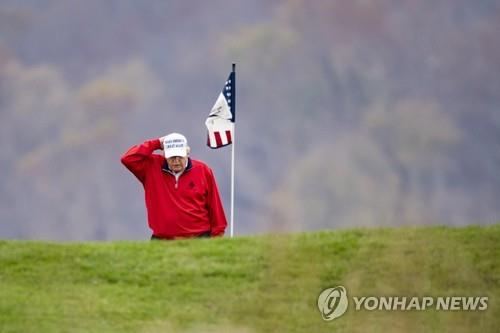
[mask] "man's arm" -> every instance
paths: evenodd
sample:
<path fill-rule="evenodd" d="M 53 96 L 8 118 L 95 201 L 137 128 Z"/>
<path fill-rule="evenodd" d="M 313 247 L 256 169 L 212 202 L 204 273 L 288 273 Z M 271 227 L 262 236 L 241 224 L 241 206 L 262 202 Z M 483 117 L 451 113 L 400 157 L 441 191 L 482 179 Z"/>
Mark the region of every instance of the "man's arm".
<path fill-rule="evenodd" d="M 209 168 L 208 181 L 209 191 L 208 196 L 208 200 L 209 212 L 211 228 L 211 236 L 214 237 L 219 236 L 223 236 L 226 228 L 227 227 L 227 223 L 224 211 L 213 172 Z"/>
<path fill-rule="evenodd" d="M 158 149 L 162 148 L 160 139 L 156 139 L 152 140 L 149 140 L 139 145 L 136 145 L 130 148 L 121 158 L 121 162 L 142 182 L 144 182 L 146 174 L 146 170 L 147 164 L 153 152 Z"/>

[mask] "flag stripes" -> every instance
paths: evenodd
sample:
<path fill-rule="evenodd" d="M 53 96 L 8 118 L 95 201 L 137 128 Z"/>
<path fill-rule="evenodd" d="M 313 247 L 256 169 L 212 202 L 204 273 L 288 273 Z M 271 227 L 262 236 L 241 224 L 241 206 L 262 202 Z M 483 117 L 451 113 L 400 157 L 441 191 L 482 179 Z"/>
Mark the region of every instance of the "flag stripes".
<path fill-rule="evenodd" d="M 207 146 L 213 149 L 220 148 L 232 144 L 232 133 L 234 129 L 235 113 L 234 103 L 235 99 L 235 73 L 233 70 L 226 81 L 221 93 L 219 95 L 205 123 L 208 131 L 207 140 Z"/>
<path fill-rule="evenodd" d="M 225 130 L 224 132 L 220 131 L 215 131 L 211 132 L 209 131 L 207 138 L 207 146 L 214 149 L 226 146 L 230 144 L 232 144 L 232 139 L 231 130 Z"/>

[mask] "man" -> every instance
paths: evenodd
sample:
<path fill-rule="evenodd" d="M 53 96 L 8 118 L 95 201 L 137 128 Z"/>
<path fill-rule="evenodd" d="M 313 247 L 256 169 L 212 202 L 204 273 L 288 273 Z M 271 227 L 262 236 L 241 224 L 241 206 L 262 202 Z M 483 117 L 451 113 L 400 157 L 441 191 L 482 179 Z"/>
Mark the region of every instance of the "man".
<path fill-rule="evenodd" d="M 205 163 L 189 158 L 190 149 L 184 136 L 177 133 L 172 133 L 159 139 L 150 140 L 132 147 L 122 156 L 121 161 L 138 179 L 143 184 L 149 225 L 153 232 L 151 239 L 173 239 L 182 238 L 223 236 L 227 223 L 213 172 Z M 159 149 L 163 149 L 163 156 L 153 153 Z"/>

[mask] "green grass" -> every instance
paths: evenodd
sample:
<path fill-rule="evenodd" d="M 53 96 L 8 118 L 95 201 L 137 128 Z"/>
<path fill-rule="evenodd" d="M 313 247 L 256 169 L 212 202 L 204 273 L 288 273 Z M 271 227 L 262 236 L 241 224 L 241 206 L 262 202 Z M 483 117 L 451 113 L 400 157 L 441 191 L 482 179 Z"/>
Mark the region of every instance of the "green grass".
<path fill-rule="evenodd" d="M 448 228 L 442 227 L 363 229 L 225 239 L 158 242 L 61 243 L 15 241 L 0 241 L 0 332 L 402 332 L 497 332 L 500 322 L 500 225 L 485 227 Z M 439 296 L 456 295 L 489 297 L 488 310 L 480 312 L 450 311 L 355 311 L 351 305 L 345 315 L 330 322 L 323 321 L 315 303 L 321 290 L 341 284 L 347 288 L 349 296 Z"/>

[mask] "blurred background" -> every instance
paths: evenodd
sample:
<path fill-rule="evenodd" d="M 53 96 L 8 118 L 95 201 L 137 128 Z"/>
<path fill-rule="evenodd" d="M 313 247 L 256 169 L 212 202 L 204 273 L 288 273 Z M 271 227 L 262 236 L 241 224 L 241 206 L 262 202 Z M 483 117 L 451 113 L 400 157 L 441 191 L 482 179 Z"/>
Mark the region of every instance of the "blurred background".
<path fill-rule="evenodd" d="M 500 221 L 500 0 L 340 0 L 318 1 L 296 0 L 215 1 L 115 0 L 108 1 L 24 0 L 0 0 L 0 238 L 59 240 L 92 240 L 145 239 L 151 234 L 147 227 L 142 185 L 120 164 L 120 156 L 132 145 L 176 131 L 187 135 L 194 158 L 206 161 L 215 172 L 229 218 L 230 174 L 230 148 L 211 150 L 206 146 L 205 120 L 231 68 L 231 62 L 237 63 L 236 181 L 235 235 L 373 226 L 440 224 L 455 225 L 494 223 Z"/>

